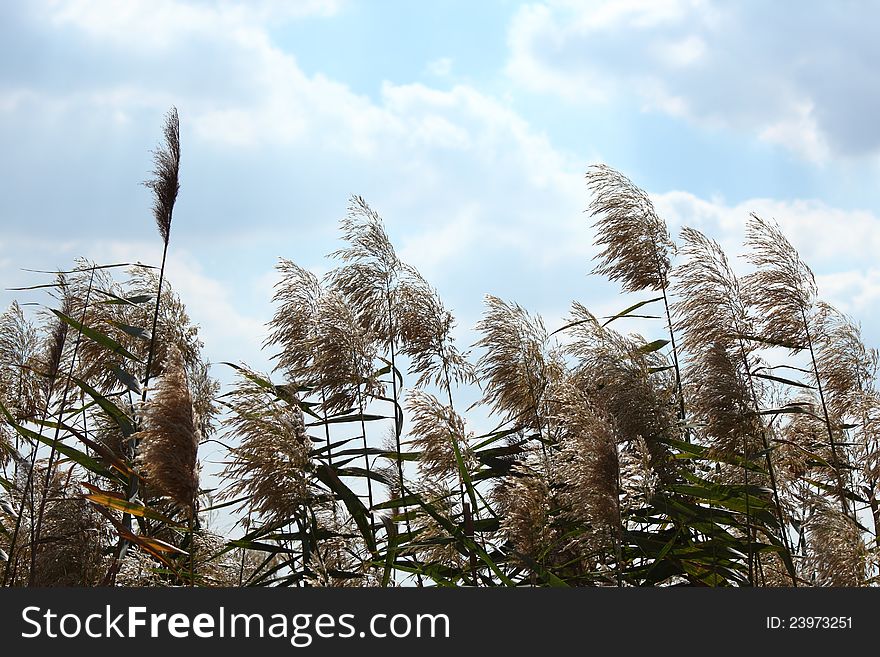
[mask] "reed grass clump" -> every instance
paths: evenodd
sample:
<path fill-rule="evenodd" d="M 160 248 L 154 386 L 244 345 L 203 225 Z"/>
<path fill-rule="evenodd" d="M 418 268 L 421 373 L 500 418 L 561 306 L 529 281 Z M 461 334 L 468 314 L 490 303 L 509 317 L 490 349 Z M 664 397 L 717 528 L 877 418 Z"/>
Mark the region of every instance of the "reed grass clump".
<path fill-rule="evenodd" d="M 0 563 L 3 586 L 265 586 L 276 587 L 431 586 L 871 586 L 880 578 L 880 394 L 876 388 L 879 353 L 865 345 L 858 323 L 822 300 L 814 275 L 774 221 L 754 215 L 746 221 L 746 274 L 741 276 L 717 241 L 689 227 L 674 240 L 647 193 L 605 164 L 589 168 L 586 178 L 597 260 L 594 270 L 639 299 L 621 311 L 601 318 L 579 299 L 559 327 L 519 304 L 488 293 L 473 345 L 458 346 L 455 313 L 415 266 L 400 259 L 380 214 L 355 195 L 340 223 L 342 244 L 325 276 L 282 258 L 264 345 L 276 368 L 270 373 L 227 361 L 235 381 L 223 391 L 216 382 L 197 328 L 164 275 L 181 172 L 180 121 L 174 108 L 166 116 L 148 187 L 164 256 L 157 267 L 138 263 L 103 265 L 83 259 L 20 293 L 48 293 L 39 312 L 16 302 L 0 315 Z M 199 484 L 201 444 L 219 449 L 224 466 L 214 491 Z M 222 535 L 212 524 L 220 511 L 236 524 Z M 623 320 L 639 320 L 640 334 L 618 331 Z"/>

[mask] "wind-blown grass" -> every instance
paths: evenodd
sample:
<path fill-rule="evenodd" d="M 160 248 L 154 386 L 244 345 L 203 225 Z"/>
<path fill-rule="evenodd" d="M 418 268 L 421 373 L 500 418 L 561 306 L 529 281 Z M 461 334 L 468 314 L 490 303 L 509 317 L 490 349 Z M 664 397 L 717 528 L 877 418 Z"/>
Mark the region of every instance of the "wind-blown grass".
<path fill-rule="evenodd" d="M 283 257 L 265 344 L 277 366 L 270 374 L 230 361 L 236 381 L 221 391 L 203 357 L 198 331 L 164 275 L 180 173 L 180 123 L 174 109 L 166 116 L 150 188 L 164 256 L 158 267 L 79 262 L 69 271 L 53 272 L 48 307 L 33 315 L 16 302 L 0 318 L 0 546 L 5 586 L 39 585 L 260 586 L 865 586 L 877 583 L 880 512 L 878 353 L 864 345 L 857 323 L 822 301 L 812 273 L 775 223 L 753 216 L 746 231 L 752 272 L 739 279 L 718 243 L 687 227 L 676 244 L 647 194 L 621 173 L 601 164 L 586 173 L 598 262 L 595 272 L 646 298 L 603 321 L 593 315 L 586 300 L 575 300 L 563 327 L 547 327 L 542 318 L 514 302 L 487 294 L 474 345 L 464 349 L 455 344 L 455 314 L 412 264 L 401 261 L 378 213 L 356 195 L 340 225 L 343 247 L 329 255 L 336 264 L 323 278 Z M 622 335 L 611 323 L 663 302 L 663 339 L 646 320 L 645 335 Z M 224 469 L 213 491 L 199 481 L 199 445 L 208 439 L 223 447 Z M 467 387 L 480 388 L 480 406 L 499 426 L 481 434 L 458 399 Z M 219 536 L 208 519 L 221 508 L 240 520 L 230 535 Z"/>

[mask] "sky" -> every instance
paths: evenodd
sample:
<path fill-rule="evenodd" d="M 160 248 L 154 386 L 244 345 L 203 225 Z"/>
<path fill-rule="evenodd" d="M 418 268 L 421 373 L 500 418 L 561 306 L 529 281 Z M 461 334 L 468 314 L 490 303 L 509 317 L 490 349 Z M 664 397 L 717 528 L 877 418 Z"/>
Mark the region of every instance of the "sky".
<path fill-rule="evenodd" d="M 279 256 L 321 273 L 334 265 L 324 256 L 341 246 L 337 227 L 352 194 L 362 195 L 381 216 L 402 258 L 420 269 L 457 316 L 460 344 L 470 345 L 486 293 L 519 302 L 557 328 L 575 299 L 602 316 L 631 305 L 613 284 L 590 274 L 594 249 L 584 174 L 591 164 L 607 162 L 648 192 L 674 236 L 685 225 L 702 230 L 736 255 L 750 211 L 777 220 L 817 276 L 821 296 L 861 321 L 868 345 L 880 345 L 880 185 L 880 41 L 876 37 L 878 2 L 729 2 L 650 0 L 512 2 L 505 0 L 417 2 L 398 0 L 189 0 L 32 0 L 0 2 L 0 288 L 45 282 L 24 269 L 66 268 L 80 255 L 102 263 L 137 260 L 158 265 L 162 253 L 146 187 L 165 112 L 174 104 L 180 113 L 182 146 L 181 187 L 172 228 L 167 274 L 200 329 L 211 361 L 245 361 L 259 369 L 271 368 L 263 343 Z M 663 336 L 663 326 L 640 327 L 650 339 Z M 0 291 L 3 306 L 14 296 Z"/>

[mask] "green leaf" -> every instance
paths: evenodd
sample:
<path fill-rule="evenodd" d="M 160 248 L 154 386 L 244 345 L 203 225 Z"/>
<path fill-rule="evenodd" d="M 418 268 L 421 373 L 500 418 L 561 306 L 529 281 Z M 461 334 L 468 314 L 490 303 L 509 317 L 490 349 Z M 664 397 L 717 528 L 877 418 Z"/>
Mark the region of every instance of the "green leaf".
<path fill-rule="evenodd" d="M 289 554 L 294 554 L 298 552 L 297 550 L 273 544 L 254 541 L 237 540 L 233 540 L 228 543 L 235 547 L 236 547 L 258 551 L 267 552 L 274 554 L 282 553 Z"/>
<path fill-rule="evenodd" d="M 757 373 L 753 373 L 752 376 L 785 384 L 807 389 L 814 389 L 814 386 L 808 385 L 798 381 L 766 374 Z"/>
<path fill-rule="evenodd" d="M 645 344 L 639 347 L 638 351 L 645 354 L 657 351 L 664 347 L 665 345 L 669 344 L 669 340 L 659 339 Z"/>
<path fill-rule="evenodd" d="M 651 299 L 639 302 L 612 316 L 605 321 L 602 325 L 603 328 L 617 319 L 629 316 L 631 312 L 639 308 L 648 304 L 663 300 L 664 296 L 660 296 Z"/>
<path fill-rule="evenodd" d="M 471 502 L 472 508 L 475 512 L 478 507 L 473 485 L 469 472 L 465 464 L 456 438 L 452 435 L 451 440 L 457 465 L 462 482 L 466 489 Z"/>
<path fill-rule="evenodd" d="M 116 422 L 125 437 L 128 437 L 134 434 L 135 430 L 134 426 L 130 418 L 121 409 L 108 399 L 102 395 L 84 381 L 76 377 L 70 378 L 85 392 L 96 401 L 101 408 Z"/>
<path fill-rule="evenodd" d="M 805 414 L 817 417 L 815 413 L 807 409 L 804 405 L 793 403 L 791 404 L 787 404 L 782 407 L 762 410 L 757 413 L 760 415 L 770 415 L 793 414 Z"/>
<path fill-rule="evenodd" d="M 135 516 L 148 518 L 167 524 L 168 526 L 179 530 L 184 528 L 179 526 L 176 522 L 161 513 L 143 505 L 135 502 L 129 501 L 113 493 L 101 490 L 96 487 L 89 485 L 85 482 L 81 482 L 86 487 L 94 492 L 84 495 L 84 498 L 88 499 L 92 502 L 108 508 Z"/>
<path fill-rule="evenodd" d="M 396 498 L 374 505 L 374 510 L 381 510 L 399 508 L 404 508 L 416 505 L 418 504 L 420 498 L 416 495 L 407 495 L 401 498 Z"/>
<path fill-rule="evenodd" d="M 112 320 L 107 320 L 107 323 L 115 327 L 134 338 L 149 342 L 150 338 L 149 332 L 143 328 L 133 326 Z"/>
<path fill-rule="evenodd" d="M 154 300 L 154 295 L 146 294 L 140 295 L 136 295 L 129 297 L 121 297 L 105 290 L 95 289 L 94 292 L 110 297 L 108 300 L 99 302 L 102 304 L 113 305 L 129 305 L 137 307 L 141 304 Z"/>
<path fill-rule="evenodd" d="M 807 348 L 806 346 L 783 340 L 775 340 L 748 334 L 732 334 L 732 337 L 740 338 L 773 346 L 784 347 L 794 351 L 800 351 Z"/>
<path fill-rule="evenodd" d="M 139 395 L 142 391 L 139 381 L 132 375 L 117 364 L 114 363 L 112 369 L 118 381 L 124 385 L 129 390 Z"/>
<path fill-rule="evenodd" d="M 378 482 L 384 485 L 390 485 L 391 483 L 387 477 L 381 473 L 369 470 L 359 467 L 342 467 L 338 464 L 334 463 L 334 468 L 338 477 L 353 477 L 368 478 Z"/>
<path fill-rule="evenodd" d="M 315 470 L 316 477 L 340 498 L 355 521 L 370 552 L 375 556 L 377 551 L 375 541 L 372 531 L 367 509 L 356 494 L 344 484 L 331 466 L 322 463 Z"/>
<path fill-rule="evenodd" d="M 114 340 L 105 334 L 90 327 L 84 325 L 55 309 L 50 309 L 57 317 L 96 343 L 108 349 L 112 352 L 140 363 L 143 362 Z"/>
<path fill-rule="evenodd" d="M 344 416 L 333 417 L 312 422 L 306 424 L 307 427 L 312 427 L 338 423 L 363 422 L 384 420 L 392 418 L 383 415 L 365 414 L 358 413 Z"/>

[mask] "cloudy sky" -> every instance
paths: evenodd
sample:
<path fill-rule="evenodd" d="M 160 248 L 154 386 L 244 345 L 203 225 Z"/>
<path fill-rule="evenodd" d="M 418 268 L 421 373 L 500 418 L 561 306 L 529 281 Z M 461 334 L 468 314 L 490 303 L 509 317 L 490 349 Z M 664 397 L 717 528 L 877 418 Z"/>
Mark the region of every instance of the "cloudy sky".
<path fill-rule="evenodd" d="M 590 163 L 608 162 L 650 193 L 674 235 L 682 225 L 695 226 L 737 251 L 749 211 L 776 218 L 817 274 L 822 295 L 862 321 L 869 342 L 880 345 L 880 269 L 874 256 L 880 251 L 880 46 L 875 32 L 880 6 L 869 2 L 556 1 L 520 3 L 503 0 L 434 2 L 327 0 L 180 0 L 32 0 L 0 3 L 0 280 L 3 288 L 43 282 L 23 269 L 66 267 L 80 254 L 101 262 L 136 260 L 158 264 L 161 251 L 145 188 L 164 113 L 173 104 L 180 110 L 183 153 L 181 188 L 172 233 L 168 274 L 202 331 L 211 360 L 243 360 L 267 367 L 259 348 L 271 308 L 274 261 L 281 255 L 321 273 L 331 266 L 323 255 L 339 247 L 336 227 L 351 194 L 361 194 L 382 216 L 402 256 L 420 268 L 458 315 L 462 341 L 469 341 L 486 293 L 521 302 L 557 326 L 573 298 L 602 315 L 625 306 L 615 287 L 589 274 L 593 252 L 583 175 Z"/>

